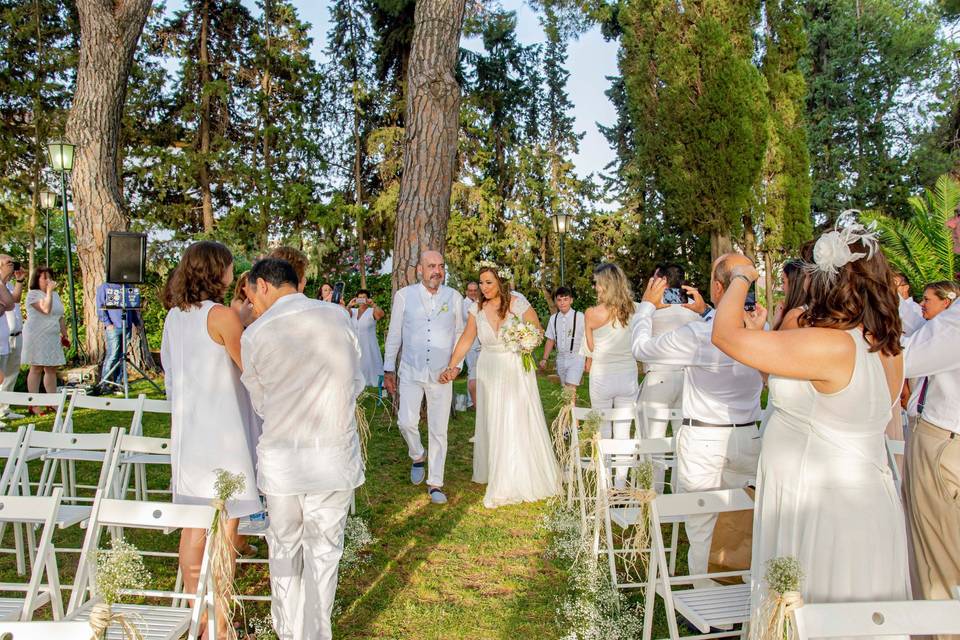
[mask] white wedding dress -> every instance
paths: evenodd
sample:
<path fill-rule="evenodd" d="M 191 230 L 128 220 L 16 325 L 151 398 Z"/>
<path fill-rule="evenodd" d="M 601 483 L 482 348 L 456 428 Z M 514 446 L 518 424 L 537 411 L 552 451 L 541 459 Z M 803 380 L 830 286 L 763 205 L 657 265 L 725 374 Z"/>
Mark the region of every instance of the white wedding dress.
<path fill-rule="evenodd" d="M 752 566 L 753 618 L 750 626 L 767 624 L 760 619 L 761 603 L 767 592 L 764 576 L 768 560 L 789 555 L 797 558 L 805 574 L 801 591 L 805 603 L 910 600 L 906 530 L 903 508 L 887 460 L 883 434 L 893 405 L 879 353 L 869 353 L 869 345 L 858 328 L 848 332 L 856 346 L 856 361 L 852 377 L 846 388 L 833 394 L 819 394 L 810 382 L 770 375 L 770 402 L 774 408 L 766 424 L 760 459 L 754 520 Z"/>
<path fill-rule="evenodd" d="M 473 481 L 488 484 L 483 504 L 488 508 L 551 497 L 560 494 L 560 472 L 549 435 L 534 371 L 525 371 L 519 354 L 509 351 L 492 327 L 483 311 L 474 303 L 468 312 L 475 318 L 481 348 L 477 363 L 477 397 Z M 514 296 L 505 322 L 516 322 L 530 306 L 526 300 Z"/>

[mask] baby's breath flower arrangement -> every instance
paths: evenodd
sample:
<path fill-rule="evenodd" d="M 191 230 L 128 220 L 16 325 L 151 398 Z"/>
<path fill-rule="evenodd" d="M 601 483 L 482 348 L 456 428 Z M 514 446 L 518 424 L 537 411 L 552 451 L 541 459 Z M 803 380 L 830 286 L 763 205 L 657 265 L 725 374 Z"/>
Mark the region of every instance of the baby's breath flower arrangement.
<path fill-rule="evenodd" d="M 236 551 L 227 529 L 228 518 L 227 503 L 246 489 L 246 482 L 242 473 L 233 474 L 223 469 L 215 469 L 216 477 L 214 488 L 217 497 L 211 502 L 215 512 L 210 531 L 212 550 L 211 570 L 213 579 L 215 605 L 228 622 L 226 626 L 226 636 L 228 640 L 236 640 L 236 634 L 232 622 L 235 603 L 235 588 L 233 580 L 233 571 Z"/>
<path fill-rule="evenodd" d="M 766 564 L 766 572 L 764 577 L 768 591 L 761 604 L 760 620 L 767 620 L 767 624 L 759 624 L 751 634 L 753 640 L 794 640 L 797 636 L 796 628 L 791 614 L 793 610 L 803 606 L 802 596 L 800 592 L 804 575 L 802 567 L 797 559 L 790 555 L 769 560 Z"/>
<path fill-rule="evenodd" d="M 150 574 L 145 568 L 142 557 L 135 547 L 121 538 L 111 540 L 111 549 L 96 552 L 96 574 L 95 581 L 96 593 L 101 601 L 94 605 L 89 619 L 94 639 L 99 640 L 105 637 L 107 630 L 112 624 L 120 625 L 125 638 L 129 640 L 143 640 L 139 630 L 121 614 L 114 614 L 111 610 L 113 604 L 118 603 L 123 592 L 129 590 L 145 589 L 150 581 Z"/>
<path fill-rule="evenodd" d="M 344 548 L 339 567 L 341 574 L 347 574 L 355 571 L 369 561 L 369 556 L 364 552 L 377 541 L 371 533 L 365 520 L 358 516 L 348 516 L 344 534 Z"/>
<path fill-rule="evenodd" d="M 254 633 L 253 637 L 257 640 L 278 640 L 278 637 L 273 627 L 272 617 L 268 614 L 262 617 L 254 618 L 251 621 Z"/>

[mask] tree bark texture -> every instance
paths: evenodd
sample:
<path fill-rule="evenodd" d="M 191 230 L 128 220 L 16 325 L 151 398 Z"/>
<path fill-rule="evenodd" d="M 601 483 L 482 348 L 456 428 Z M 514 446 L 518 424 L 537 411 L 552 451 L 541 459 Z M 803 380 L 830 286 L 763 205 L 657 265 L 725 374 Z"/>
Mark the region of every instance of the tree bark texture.
<path fill-rule="evenodd" d="M 394 291 L 416 281 L 416 265 L 423 250 L 445 250 L 447 226 L 449 220 L 451 191 L 456 162 L 460 91 L 455 75 L 465 4 L 465 0 L 417 0 L 407 79 L 403 165 L 396 222 L 392 282 Z"/>
<path fill-rule="evenodd" d="M 207 86 L 211 80 L 209 66 L 208 44 L 209 36 L 210 12 L 209 2 L 205 2 L 202 9 L 202 14 L 200 38 L 200 79 L 201 101 L 199 132 L 199 147 L 200 157 L 198 178 L 201 194 L 202 217 L 203 231 L 208 234 L 212 233 L 214 228 L 214 220 L 209 169 L 211 119 L 210 95 Z"/>
<path fill-rule="evenodd" d="M 105 243 L 108 232 L 126 229 L 128 218 L 123 205 L 120 181 L 117 170 L 118 143 L 127 83 L 135 50 L 151 5 L 151 0 L 76 0 L 80 25 L 80 48 L 74 97 L 66 126 L 66 139 L 77 145 L 72 180 L 74 209 L 73 222 L 76 251 L 82 277 L 83 320 L 86 326 L 86 350 L 89 361 L 97 362 L 102 358 L 104 343 L 97 321 L 95 303 L 96 287 L 105 280 Z"/>

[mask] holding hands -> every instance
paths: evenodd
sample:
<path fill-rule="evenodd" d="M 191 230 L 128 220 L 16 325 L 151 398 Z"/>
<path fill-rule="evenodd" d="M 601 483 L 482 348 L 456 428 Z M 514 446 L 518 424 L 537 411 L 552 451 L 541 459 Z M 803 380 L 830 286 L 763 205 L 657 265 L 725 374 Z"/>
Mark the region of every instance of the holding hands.
<path fill-rule="evenodd" d="M 459 368 L 452 366 L 448 366 L 441 374 L 438 379 L 438 382 L 444 384 L 452 382 L 457 378 L 460 372 Z"/>

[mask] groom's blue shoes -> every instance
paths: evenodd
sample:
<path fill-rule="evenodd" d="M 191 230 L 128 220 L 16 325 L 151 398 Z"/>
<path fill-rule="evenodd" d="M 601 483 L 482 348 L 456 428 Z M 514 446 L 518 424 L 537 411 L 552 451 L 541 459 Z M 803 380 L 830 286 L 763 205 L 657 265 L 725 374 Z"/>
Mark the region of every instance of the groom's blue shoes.
<path fill-rule="evenodd" d="M 419 462 L 414 462 L 411 467 L 410 476 L 411 482 L 414 484 L 421 484 L 425 478 L 425 461 L 421 461 Z"/>
<path fill-rule="evenodd" d="M 447 504 L 447 498 L 440 488 L 432 487 L 428 491 L 430 496 L 432 504 Z"/>

